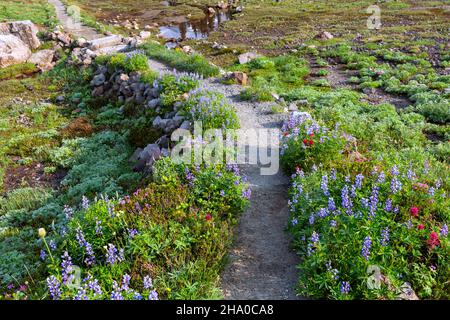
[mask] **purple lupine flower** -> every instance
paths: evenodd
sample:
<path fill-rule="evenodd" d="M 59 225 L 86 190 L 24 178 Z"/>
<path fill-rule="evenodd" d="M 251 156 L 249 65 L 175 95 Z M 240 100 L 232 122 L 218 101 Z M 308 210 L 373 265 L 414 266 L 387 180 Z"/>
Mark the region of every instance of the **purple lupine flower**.
<path fill-rule="evenodd" d="M 138 236 L 138 232 L 137 229 L 131 228 L 133 229 L 128 229 L 128 233 L 130 238 L 133 239 L 137 234 Z"/>
<path fill-rule="evenodd" d="M 297 218 L 293 218 L 291 222 L 292 226 L 294 226 L 298 224 L 298 222 Z"/>
<path fill-rule="evenodd" d="M 441 228 L 440 229 L 440 235 L 443 237 L 447 237 L 448 233 L 448 226 L 447 224 L 443 224 Z"/>
<path fill-rule="evenodd" d="M 90 204 L 88 198 L 84 196 L 83 195 L 81 205 L 84 210 L 87 210 L 88 209 Z"/>
<path fill-rule="evenodd" d="M 72 219 L 74 212 L 73 208 L 69 207 L 68 205 L 64 205 L 64 207 L 63 212 L 67 220 L 68 220 Z"/>
<path fill-rule="evenodd" d="M 133 299 L 136 300 L 142 300 L 143 298 L 141 294 L 137 292 L 134 292 Z"/>
<path fill-rule="evenodd" d="M 392 177 L 390 189 L 393 194 L 395 194 L 400 191 L 401 191 L 402 187 L 402 183 L 396 178 L 398 177 L 394 177 L 393 179 Z"/>
<path fill-rule="evenodd" d="M 331 270 L 332 276 L 333 274 L 333 279 L 336 280 L 340 279 L 339 278 L 339 272 L 338 270 L 334 268 L 334 269 Z"/>
<path fill-rule="evenodd" d="M 331 169 L 330 178 L 334 181 L 336 181 L 337 177 L 337 173 L 336 169 L 332 168 L 334 169 Z"/>
<path fill-rule="evenodd" d="M 123 291 L 127 291 L 131 288 L 129 288 L 131 277 L 130 275 L 126 274 L 124 274 L 122 280 L 122 284 L 121 288 Z"/>
<path fill-rule="evenodd" d="M 60 286 L 62 285 L 60 283 L 55 276 L 52 275 L 46 279 L 47 286 L 50 294 L 50 296 L 53 300 L 57 300 L 60 298 L 61 292 Z"/>
<path fill-rule="evenodd" d="M 332 212 L 336 210 L 336 206 L 333 198 L 331 197 L 329 197 L 328 202 L 328 209 L 331 213 Z"/>
<path fill-rule="evenodd" d="M 247 190 L 242 190 L 242 197 L 248 200 L 251 198 L 251 189 L 249 188 L 245 189 Z"/>
<path fill-rule="evenodd" d="M 369 206 L 369 200 L 366 198 L 361 198 L 361 204 L 364 208 L 368 208 Z"/>
<path fill-rule="evenodd" d="M 148 300 L 159 300 L 158 294 L 157 294 L 156 290 L 152 290 L 149 294 Z"/>
<path fill-rule="evenodd" d="M 328 214 L 328 210 L 325 208 L 321 208 L 317 214 L 319 218 L 325 218 Z"/>
<path fill-rule="evenodd" d="M 315 251 L 315 249 L 312 243 L 308 243 L 307 246 L 307 256 L 311 256 Z"/>
<path fill-rule="evenodd" d="M 429 169 L 429 163 L 426 159 L 424 162 L 424 167 L 423 172 L 424 174 L 428 173 Z"/>
<path fill-rule="evenodd" d="M 143 285 L 144 289 L 151 289 L 153 286 L 152 278 L 149 276 L 145 276 L 143 280 Z"/>
<path fill-rule="evenodd" d="M 391 173 L 394 177 L 395 176 L 399 174 L 399 171 L 397 165 L 394 165 L 391 169 Z"/>
<path fill-rule="evenodd" d="M 409 219 L 406 225 L 408 229 L 412 229 L 413 227 L 413 223 L 411 219 Z"/>
<path fill-rule="evenodd" d="M 40 259 L 43 261 L 45 261 L 47 255 L 45 250 L 41 249 L 40 254 Z"/>
<path fill-rule="evenodd" d="M 324 194 L 324 195 L 328 196 L 329 195 L 328 186 L 328 177 L 326 174 L 322 176 L 321 184 L 321 188 Z"/>
<path fill-rule="evenodd" d="M 400 210 L 399 206 L 397 204 L 394 208 L 393 212 L 394 214 L 398 214 Z"/>
<path fill-rule="evenodd" d="M 354 185 L 351 186 L 350 194 L 351 198 L 355 198 L 356 196 L 356 186 Z"/>
<path fill-rule="evenodd" d="M 355 179 L 355 184 L 356 188 L 361 189 L 362 187 L 362 183 L 364 176 L 362 174 L 358 174 Z"/>
<path fill-rule="evenodd" d="M 96 224 L 95 231 L 97 235 L 101 235 L 103 234 L 102 229 L 102 220 L 96 220 Z"/>
<path fill-rule="evenodd" d="M 315 220 L 314 214 L 311 214 L 309 218 L 309 224 L 312 225 L 314 224 Z"/>
<path fill-rule="evenodd" d="M 320 237 L 318 233 L 314 231 L 313 232 L 310 239 L 311 239 L 312 243 L 315 244 L 318 242 L 319 242 L 319 237 Z"/>
<path fill-rule="evenodd" d="M 72 276 L 73 270 L 73 266 L 71 258 L 68 253 L 69 252 L 65 251 L 62 256 L 61 268 L 62 282 L 65 286 L 73 280 L 73 274 Z"/>
<path fill-rule="evenodd" d="M 389 232 L 390 232 L 388 227 L 387 227 L 382 230 L 381 235 L 380 244 L 383 246 L 387 246 L 389 242 Z"/>
<path fill-rule="evenodd" d="M 346 185 L 342 188 L 341 193 L 341 204 L 346 210 L 346 212 L 349 216 L 352 215 L 352 202 L 349 196 L 349 189 L 347 185 Z"/>
<path fill-rule="evenodd" d="M 392 210 L 392 199 L 388 198 L 385 203 L 385 209 L 388 213 L 389 212 Z"/>
<path fill-rule="evenodd" d="M 102 290 L 99 284 L 97 279 L 92 279 L 88 282 L 88 286 L 89 290 L 93 291 L 95 295 L 101 296 L 102 294 Z"/>
<path fill-rule="evenodd" d="M 430 185 L 428 192 L 428 194 L 432 197 L 434 197 L 435 193 L 435 188 L 431 186 Z"/>
<path fill-rule="evenodd" d="M 95 254 L 90 243 L 86 242 L 85 248 L 86 250 L 86 256 L 84 261 L 87 266 L 92 266 L 95 262 Z"/>
<path fill-rule="evenodd" d="M 80 247 L 81 247 L 85 246 L 86 240 L 85 241 L 84 235 L 81 228 L 79 226 L 76 230 L 76 238 Z"/>
<path fill-rule="evenodd" d="M 435 184 L 436 189 L 439 189 L 441 187 L 441 183 L 442 183 L 441 179 L 438 179 Z"/>
<path fill-rule="evenodd" d="M 221 190 L 220 193 L 219 193 L 221 197 L 224 197 L 225 195 L 225 191 L 223 190 Z"/>
<path fill-rule="evenodd" d="M 361 254 L 366 261 L 370 260 L 369 259 L 370 253 L 370 249 L 372 245 L 372 241 L 370 236 L 367 236 L 364 240 L 361 251 Z"/>
<path fill-rule="evenodd" d="M 108 215 L 112 218 L 116 217 L 115 216 L 114 206 L 112 204 L 108 204 L 107 207 Z"/>
<path fill-rule="evenodd" d="M 375 185 L 373 187 L 369 201 L 369 219 L 371 219 L 375 218 L 378 201 L 378 193 L 379 187 Z"/>
<path fill-rule="evenodd" d="M 111 294 L 111 295 L 110 299 L 113 300 L 124 300 L 124 298 L 121 293 L 121 292 L 116 291 L 112 291 Z"/>
<path fill-rule="evenodd" d="M 85 288 L 79 288 L 76 295 L 74 296 L 73 300 L 89 300 L 88 295 L 87 297 L 87 293 Z"/>
<path fill-rule="evenodd" d="M 350 284 L 347 282 L 346 281 L 342 281 L 340 286 L 340 290 L 341 294 L 346 295 L 350 292 Z"/>
<path fill-rule="evenodd" d="M 381 184 L 382 183 L 385 181 L 385 174 L 383 170 L 382 172 L 380 172 L 377 179 L 377 183 Z"/>
<path fill-rule="evenodd" d="M 112 265 L 123 261 L 124 260 L 123 253 L 123 249 L 117 250 L 117 248 L 112 244 L 108 244 L 107 252 L 106 254 L 107 262 Z"/>
<path fill-rule="evenodd" d="M 330 226 L 334 228 L 338 225 L 337 224 L 336 220 L 330 220 Z"/>
<path fill-rule="evenodd" d="M 411 180 L 412 181 L 416 179 L 416 175 L 414 171 L 413 171 L 410 167 L 407 171 L 406 177 L 407 175 L 408 180 Z"/>

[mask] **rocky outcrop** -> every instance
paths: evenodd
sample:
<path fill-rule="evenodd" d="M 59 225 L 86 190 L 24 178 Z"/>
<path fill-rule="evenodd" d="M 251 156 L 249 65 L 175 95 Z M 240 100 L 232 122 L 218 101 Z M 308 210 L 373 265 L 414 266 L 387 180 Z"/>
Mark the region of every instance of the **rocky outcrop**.
<path fill-rule="evenodd" d="M 53 62 L 55 55 L 55 51 L 50 49 L 46 49 L 48 50 L 42 50 L 35 53 L 31 55 L 31 56 L 28 60 L 28 62 L 35 64 L 41 71 L 46 71 L 50 70 L 54 67 L 55 63 Z"/>
<path fill-rule="evenodd" d="M 12 22 L 0 23 L 0 35 L 12 35 L 17 37 L 31 49 L 37 49 L 41 45 L 40 41 L 37 36 L 38 29 L 31 21 L 28 20 L 24 21 L 18 21 Z"/>
<path fill-rule="evenodd" d="M 250 61 L 255 59 L 259 57 L 260 57 L 260 55 L 256 53 L 252 52 L 246 52 L 248 53 L 244 53 L 238 56 L 238 59 L 240 64 L 244 64 L 250 62 Z"/>
<path fill-rule="evenodd" d="M 22 40 L 17 37 L 13 35 L 9 34 L 10 35 L 0 35 L 0 68 L 6 67 L 15 64 L 22 63 L 26 61 L 30 58 L 31 54 L 31 50 Z"/>

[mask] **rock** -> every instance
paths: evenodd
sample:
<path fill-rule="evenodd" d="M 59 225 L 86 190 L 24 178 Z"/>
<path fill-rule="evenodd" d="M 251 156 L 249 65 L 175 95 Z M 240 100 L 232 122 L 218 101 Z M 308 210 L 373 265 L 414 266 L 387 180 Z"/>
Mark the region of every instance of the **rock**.
<path fill-rule="evenodd" d="M 160 105 L 161 100 L 159 98 L 155 98 L 155 99 L 150 100 L 146 105 L 148 108 L 153 109 L 154 109 Z"/>
<path fill-rule="evenodd" d="M 142 153 L 143 149 L 141 148 L 137 148 L 134 152 L 130 157 L 129 160 L 128 158 L 129 163 L 134 163 L 138 161 L 139 159 L 139 155 Z"/>
<path fill-rule="evenodd" d="M 27 45 L 19 38 L 15 36 L 10 34 L 11 35 L 0 35 L 0 68 L 15 64 L 22 63 L 28 60 L 31 55 L 31 51 Z"/>
<path fill-rule="evenodd" d="M 209 8 L 207 10 L 208 14 L 213 15 L 217 12 L 211 7 L 207 7 Z"/>
<path fill-rule="evenodd" d="M 28 62 L 35 64 L 41 71 L 47 71 L 53 68 L 54 64 L 53 63 L 53 59 L 56 51 L 49 49 L 46 50 L 42 50 L 35 53 L 31 55 L 31 56 L 28 60 Z"/>
<path fill-rule="evenodd" d="M 237 13 L 241 13 L 243 11 L 243 7 L 241 6 L 237 6 L 234 11 Z"/>
<path fill-rule="evenodd" d="M 98 55 L 107 55 L 125 51 L 128 49 L 128 45 L 122 44 L 118 44 L 120 45 L 108 46 L 110 47 L 104 47 L 93 51 Z"/>
<path fill-rule="evenodd" d="M 158 128 L 161 126 L 162 118 L 160 116 L 156 116 L 152 123 L 152 125 L 153 127 Z"/>
<path fill-rule="evenodd" d="M 334 38 L 334 37 L 330 32 L 324 31 L 322 32 L 321 32 L 315 36 L 316 39 L 323 40 L 329 40 Z"/>
<path fill-rule="evenodd" d="M 406 283 L 403 283 L 399 290 L 399 292 L 397 296 L 398 299 L 405 300 L 419 300 L 419 299 L 415 293 L 411 286 L 408 282 L 404 282 Z"/>
<path fill-rule="evenodd" d="M 139 34 L 139 35 L 142 39 L 146 39 L 150 37 L 151 36 L 151 32 L 147 31 L 141 31 Z"/>
<path fill-rule="evenodd" d="M 190 122 L 187 120 L 185 120 L 180 126 L 179 128 L 182 129 L 186 130 L 190 130 Z"/>
<path fill-rule="evenodd" d="M 161 158 L 161 151 L 158 145 L 159 144 L 148 144 L 139 155 L 138 158 L 139 161 L 145 161 L 146 165 L 151 167 L 154 163 L 157 160 Z"/>
<path fill-rule="evenodd" d="M 298 111 L 298 108 L 296 104 L 295 103 L 291 103 L 290 105 L 289 103 L 288 110 L 289 111 Z"/>
<path fill-rule="evenodd" d="M 81 37 L 76 40 L 76 45 L 80 47 L 85 47 L 83 46 L 87 45 L 87 40 L 84 38 Z"/>
<path fill-rule="evenodd" d="M 237 71 L 239 72 L 233 72 L 232 74 L 232 78 L 234 78 L 237 82 L 238 84 L 246 86 L 248 82 L 248 77 L 246 73 Z"/>
<path fill-rule="evenodd" d="M 276 93 L 271 93 L 271 95 L 274 99 L 274 100 L 278 101 L 276 100 L 280 100 L 280 96 Z"/>
<path fill-rule="evenodd" d="M 62 95 L 60 95 L 56 97 L 55 102 L 58 104 L 60 104 L 64 102 L 65 101 L 65 97 Z"/>
<path fill-rule="evenodd" d="M 103 84 L 104 82 L 105 84 L 105 75 L 103 74 L 99 74 L 95 76 L 94 76 L 91 82 L 91 85 L 94 86 L 99 86 Z"/>
<path fill-rule="evenodd" d="M 120 44 L 122 44 L 122 39 L 120 36 L 116 35 L 111 35 L 113 36 L 109 36 L 92 40 L 89 41 L 88 44 L 89 49 L 94 50 L 94 51 L 103 48 L 116 46 Z"/>
<path fill-rule="evenodd" d="M 190 46 L 183 46 L 182 49 L 182 51 L 188 54 L 190 54 L 194 51 L 193 50 Z"/>
<path fill-rule="evenodd" d="M 62 32 L 58 32 L 56 36 L 56 40 L 57 40 L 63 44 L 64 46 L 68 46 L 70 45 L 72 40 L 69 34 Z"/>
<path fill-rule="evenodd" d="M 92 92 L 92 96 L 95 97 L 99 97 L 103 95 L 104 93 L 104 88 L 103 86 L 99 86 L 95 88 L 94 89 Z"/>
<path fill-rule="evenodd" d="M 13 35 L 17 37 L 31 49 L 37 49 L 41 44 L 37 36 L 38 29 L 29 19 L 24 21 L 18 21 L 12 22 L 0 23 L 0 35 L 9 35 L 7 34 Z"/>
<path fill-rule="evenodd" d="M 119 82 L 125 82 L 129 81 L 129 76 L 127 74 L 121 73 L 123 74 L 120 74 L 118 78 Z"/>
<path fill-rule="evenodd" d="M 256 53 L 252 52 L 246 52 L 248 53 L 244 53 L 238 56 L 238 59 L 240 64 L 244 64 L 250 62 L 250 61 L 255 59 L 259 57 L 260 56 Z"/>
<path fill-rule="evenodd" d="M 375 88 L 365 88 L 362 90 L 364 94 L 368 95 L 373 94 L 376 92 Z"/>
<path fill-rule="evenodd" d="M 150 30 L 153 28 L 149 25 L 145 25 L 144 28 L 146 30 Z"/>

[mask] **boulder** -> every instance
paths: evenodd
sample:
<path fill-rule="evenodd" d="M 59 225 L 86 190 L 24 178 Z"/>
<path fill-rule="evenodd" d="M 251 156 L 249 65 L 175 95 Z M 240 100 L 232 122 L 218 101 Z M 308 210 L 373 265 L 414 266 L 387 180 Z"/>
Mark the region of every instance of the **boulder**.
<path fill-rule="evenodd" d="M 35 64 L 41 71 L 47 71 L 53 68 L 54 64 L 53 61 L 55 55 L 55 51 L 50 49 L 46 49 L 48 50 L 42 50 L 35 53 L 31 55 L 31 56 L 28 60 L 28 62 Z"/>
<path fill-rule="evenodd" d="M 94 76 L 91 82 L 92 87 L 93 86 L 97 86 L 95 87 L 102 85 L 104 82 L 105 84 L 105 75 L 103 74 L 99 74 L 95 76 Z"/>
<path fill-rule="evenodd" d="M 88 44 L 89 49 L 94 50 L 94 51 L 99 49 L 109 47 L 113 47 L 122 44 L 122 37 L 121 37 L 117 35 L 111 35 L 113 36 L 109 36 L 92 40 L 89 41 Z"/>
<path fill-rule="evenodd" d="M 13 35 L 17 37 L 31 49 L 37 49 L 41 44 L 37 36 L 38 29 L 31 21 L 27 20 L 25 21 L 18 21 L 12 22 L 0 23 L 0 35 L 9 35 L 7 34 Z"/>
<path fill-rule="evenodd" d="M 139 34 L 139 35 L 142 39 L 146 39 L 150 37 L 151 36 L 151 32 L 147 31 L 141 31 Z"/>
<path fill-rule="evenodd" d="M 244 64 L 250 62 L 250 61 L 255 59 L 261 56 L 256 53 L 252 52 L 246 52 L 248 53 L 244 53 L 238 56 L 238 59 L 240 64 Z"/>
<path fill-rule="evenodd" d="M 144 161 L 147 166 L 152 166 L 155 161 L 161 158 L 161 152 L 160 147 L 156 144 L 148 144 L 139 155 L 138 157 L 138 161 Z"/>
<path fill-rule="evenodd" d="M 397 298 L 403 300 L 419 300 L 419 299 L 409 283 L 408 282 L 404 282 L 400 288 L 399 287 Z"/>
<path fill-rule="evenodd" d="M 11 35 L 0 35 L 0 68 L 15 64 L 22 63 L 26 61 L 30 58 L 31 54 L 31 50 L 22 40 L 15 36 L 10 34 Z"/>
<path fill-rule="evenodd" d="M 238 84 L 243 85 L 247 85 L 248 79 L 248 77 L 246 73 L 237 71 L 239 72 L 233 72 L 232 74 L 232 78 L 234 78 L 236 80 Z"/>

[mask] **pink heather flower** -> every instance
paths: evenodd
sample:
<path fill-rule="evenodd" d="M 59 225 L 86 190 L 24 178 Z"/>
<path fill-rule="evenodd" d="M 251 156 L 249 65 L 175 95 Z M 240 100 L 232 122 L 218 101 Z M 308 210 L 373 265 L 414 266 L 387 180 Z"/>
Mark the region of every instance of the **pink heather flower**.
<path fill-rule="evenodd" d="M 417 217 L 419 213 L 419 208 L 415 207 L 412 207 L 410 210 L 410 212 L 413 217 Z"/>
<path fill-rule="evenodd" d="M 418 226 L 418 230 L 423 230 L 424 229 L 424 225 L 423 224 L 419 224 Z"/>
<path fill-rule="evenodd" d="M 440 242 L 439 237 L 437 233 L 433 231 L 433 233 L 432 231 L 429 237 L 429 240 L 427 242 L 431 249 L 433 249 L 435 247 L 440 245 Z"/>

